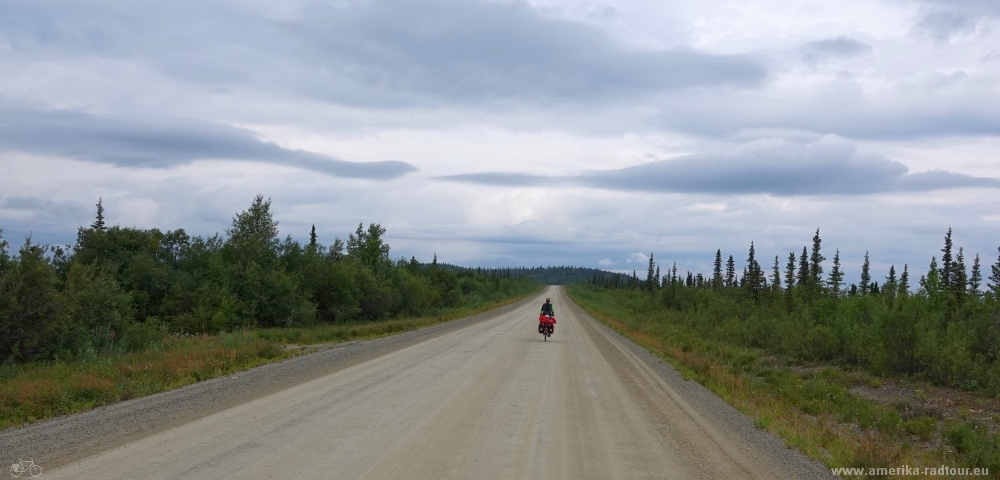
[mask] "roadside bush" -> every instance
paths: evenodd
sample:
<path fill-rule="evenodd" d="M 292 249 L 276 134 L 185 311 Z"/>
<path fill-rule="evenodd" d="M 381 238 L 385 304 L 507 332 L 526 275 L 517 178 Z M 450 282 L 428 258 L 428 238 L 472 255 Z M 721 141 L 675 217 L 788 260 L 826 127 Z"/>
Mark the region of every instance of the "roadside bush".
<path fill-rule="evenodd" d="M 78 351 L 90 348 L 100 351 L 111 349 L 115 345 L 129 345 L 128 334 L 137 331 L 129 328 L 134 321 L 134 311 L 131 297 L 121 290 L 116 281 L 98 266 L 74 263 L 69 267 L 62 306 L 66 315 L 73 319 L 78 326 L 86 332 L 86 336 L 81 336 L 74 349 Z"/>

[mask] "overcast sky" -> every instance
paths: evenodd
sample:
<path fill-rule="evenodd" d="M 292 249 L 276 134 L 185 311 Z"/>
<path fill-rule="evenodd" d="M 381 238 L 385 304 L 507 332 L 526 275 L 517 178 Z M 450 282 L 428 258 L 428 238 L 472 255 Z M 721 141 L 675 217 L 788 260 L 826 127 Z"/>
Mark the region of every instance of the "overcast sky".
<path fill-rule="evenodd" d="M 271 197 L 281 233 L 303 240 L 314 222 L 323 243 L 345 236 L 362 221 L 386 226 L 393 255 L 472 266 L 573 265 L 620 270 L 642 269 L 649 253 L 684 270 L 709 271 L 716 247 L 743 263 L 751 240 L 764 261 L 802 249 L 818 226 L 827 258 L 839 248 L 852 282 L 867 249 L 880 279 L 892 264 L 923 272 L 951 226 L 957 245 L 993 264 L 1000 238 L 1000 3 L 995 0 L 867 0 L 772 2 L 610 0 L 606 1 L 221 1 L 211 0 L 158 2 L 0 0 L 0 224 L 5 238 L 18 245 L 28 233 L 44 243 L 72 243 L 77 227 L 92 222 L 97 198 L 103 197 L 109 223 L 146 228 L 183 229 L 200 236 L 221 232 L 258 192 Z"/>

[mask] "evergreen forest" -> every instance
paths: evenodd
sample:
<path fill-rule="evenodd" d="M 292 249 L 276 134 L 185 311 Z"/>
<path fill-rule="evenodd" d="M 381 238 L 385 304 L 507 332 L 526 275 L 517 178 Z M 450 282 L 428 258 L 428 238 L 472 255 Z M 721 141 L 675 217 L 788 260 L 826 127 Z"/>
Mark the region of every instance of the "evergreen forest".
<path fill-rule="evenodd" d="M 942 248 L 931 256 L 927 273 L 915 281 L 910 278 L 909 265 L 891 266 L 887 272 L 873 273 L 867 252 L 859 279 L 853 283 L 844 278 L 839 249 L 827 260 L 818 229 L 809 246 L 772 259 L 762 259 L 751 242 L 746 258 L 739 262 L 717 250 L 712 273 L 678 272 L 676 262 L 662 274 L 651 254 L 645 277 L 593 276 L 585 287 L 595 293 L 606 292 L 623 305 L 654 303 L 670 322 L 685 326 L 704 338 L 757 349 L 805 363 L 814 362 L 859 367 L 880 375 L 895 374 L 910 375 L 944 385 L 1000 395 L 1000 258 L 983 267 L 979 253 L 970 259 L 962 247 L 954 246 L 950 229 L 944 234 Z"/>
<path fill-rule="evenodd" d="M 604 278 L 617 278 L 621 281 L 626 281 L 629 277 L 624 274 L 604 271 L 592 268 L 565 266 L 540 266 L 538 267 L 493 268 L 476 268 L 477 273 L 517 278 L 526 277 L 545 285 L 568 285 L 588 282 L 597 276 Z"/>

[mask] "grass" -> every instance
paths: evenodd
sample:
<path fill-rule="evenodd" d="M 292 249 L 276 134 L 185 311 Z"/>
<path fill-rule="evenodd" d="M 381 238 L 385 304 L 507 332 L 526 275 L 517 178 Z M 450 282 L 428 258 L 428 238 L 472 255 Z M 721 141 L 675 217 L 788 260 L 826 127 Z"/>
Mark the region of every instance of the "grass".
<path fill-rule="evenodd" d="M 0 430 L 58 416 L 85 411 L 96 407 L 185 386 L 200 381 L 245 370 L 305 353 L 305 349 L 287 349 L 288 344 L 304 345 L 368 339 L 387 336 L 474 315 L 504 306 L 536 294 L 537 292 L 487 304 L 453 309 L 431 316 L 380 321 L 334 324 L 323 324 L 300 328 L 262 329 L 200 336 L 168 335 L 139 352 L 95 354 L 80 358 L 23 364 L 8 364 L 0 366 Z"/>
<path fill-rule="evenodd" d="M 140 352 L 124 354 L 97 356 L 85 359 L 16 365 L 0 366 L 0 428 L 6 428 L 60 415 L 80 412 L 91 408 L 179 387 L 203 380 L 250 368 L 293 355 L 274 342 L 256 337 L 253 332 L 237 332 L 204 337 L 169 336 Z"/>
<path fill-rule="evenodd" d="M 829 366 L 798 368 L 787 361 L 766 352 L 702 338 L 686 326 L 672 321 L 665 308 L 648 305 L 614 292 L 575 286 L 568 289 L 571 298 L 592 316 L 668 361 L 686 378 L 698 381 L 752 419 L 757 427 L 775 433 L 788 445 L 831 467 L 953 466 L 988 467 L 993 476 L 1000 474 L 1000 437 L 972 421 L 961 420 L 947 421 L 897 409 L 854 394 L 851 390 L 856 385 L 879 386 L 881 379 L 864 372 Z"/>

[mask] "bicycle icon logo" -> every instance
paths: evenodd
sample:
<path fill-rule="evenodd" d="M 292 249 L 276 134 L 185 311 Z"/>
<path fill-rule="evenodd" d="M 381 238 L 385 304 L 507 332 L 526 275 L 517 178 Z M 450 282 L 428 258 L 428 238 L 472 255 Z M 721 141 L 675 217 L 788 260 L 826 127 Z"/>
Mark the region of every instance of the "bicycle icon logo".
<path fill-rule="evenodd" d="M 42 472 L 42 468 L 34 463 L 33 458 L 26 461 L 19 459 L 19 462 L 11 465 L 10 470 L 11 475 L 16 478 L 20 478 L 23 474 L 27 473 L 32 477 L 39 477 Z"/>

